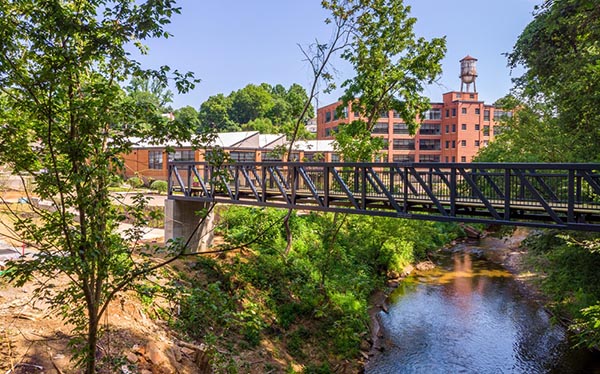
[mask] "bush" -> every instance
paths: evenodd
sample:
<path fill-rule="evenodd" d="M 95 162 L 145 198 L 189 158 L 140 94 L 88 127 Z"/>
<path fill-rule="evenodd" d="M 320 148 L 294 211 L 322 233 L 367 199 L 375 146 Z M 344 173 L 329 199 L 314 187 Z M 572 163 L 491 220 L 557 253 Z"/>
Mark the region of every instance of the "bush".
<path fill-rule="evenodd" d="M 123 179 L 119 176 L 117 175 L 113 175 L 110 179 L 109 186 L 112 187 L 121 187 L 123 183 Z"/>
<path fill-rule="evenodd" d="M 132 188 L 139 188 L 143 186 L 144 184 L 143 180 L 141 178 L 137 177 L 132 177 L 128 179 L 127 182 Z"/>
<path fill-rule="evenodd" d="M 159 194 L 162 193 L 166 193 L 168 189 L 168 184 L 166 181 L 160 180 L 154 180 L 150 185 L 150 189 L 153 190 L 157 191 Z"/>

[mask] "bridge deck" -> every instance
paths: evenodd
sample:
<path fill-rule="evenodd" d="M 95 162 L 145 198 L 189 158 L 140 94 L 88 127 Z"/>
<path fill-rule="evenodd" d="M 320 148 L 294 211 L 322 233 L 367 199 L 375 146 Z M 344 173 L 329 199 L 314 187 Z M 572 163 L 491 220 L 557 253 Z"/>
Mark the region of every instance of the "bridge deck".
<path fill-rule="evenodd" d="M 169 199 L 211 201 L 226 203 L 310 210 L 328 211 L 446 221 L 477 222 L 596 231 L 600 231 L 600 165 L 594 164 L 397 164 L 255 163 L 238 163 L 217 168 L 201 163 L 171 163 L 169 167 Z"/>

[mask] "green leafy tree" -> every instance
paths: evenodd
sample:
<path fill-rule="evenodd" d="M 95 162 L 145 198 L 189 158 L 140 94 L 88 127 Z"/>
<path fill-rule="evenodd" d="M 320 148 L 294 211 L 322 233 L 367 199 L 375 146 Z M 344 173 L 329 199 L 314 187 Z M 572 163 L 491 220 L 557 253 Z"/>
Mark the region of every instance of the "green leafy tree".
<path fill-rule="evenodd" d="M 173 100 L 173 92 L 168 87 L 167 83 L 158 78 L 139 76 L 134 76 L 127 87 L 127 91 L 138 103 L 138 105 L 150 101 L 152 105 L 159 108 L 160 111 L 166 112 L 171 110 L 169 105 Z"/>
<path fill-rule="evenodd" d="M 314 117 L 315 111 L 310 99 L 306 91 L 303 87 L 295 83 L 290 86 L 285 95 L 286 102 L 289 104 L 289 118 L 293 120 L 298 119 L 305 121 L 309 119 Z M 307 102 L 309 104 L 305 111 L 304 107 Z"/>
<path fill-rule="evenodd" d="M 248 123 L 242 126 L 242 130 L 253 131 L 258 131 L 263 134 L 277 133 L 279 129 L 274 126 L 273 122 L 268 118 L 258 118 L 248 122 Z"/>
<path fill-rule="evenodd" d="M 271 94 L 271 87 L 267 84 L 264 83 L 258 86 L 251 84 L 233 93 L 231 98 L 232 102 L 231 108 L 228 116 L 235 122 L 239 124 L 245 124 L 252 120 L 265 117 L 273 107 L 273 98 Z"/>
<path fill-rule="evenodd" d="M 516 79 L 512 97 L 504 98 L 500 104 L 516 110 L 514 116 L 503 123 L 503 133 L 478 154 L 478 160 L 487 161 L 590 162 L 598 162 L 600 158 L 600 75 L 600 8 L 596 0 L 553 0 L 536 7 L 535 17 L 522 32 L 507 59 L 511 68 L 522 67 L 525 72 Z M 539 270 L 544 273 L 542 287 L 556 303 L 560 312 L 577 321 L 572 326 L 579 338 L 579 344 L 597 347 L 600 340 L 598 292 L 597 271 L 599 240 L 597 234 L 548 232 L 538 238 L 528 238 L 529 257 L 542 263 Z"/>
<path fill-rule="evenodd" d="M 229 116 L 232 106 L 231 98 L 221 93 L 210 97 L 201 104 L 198 116 L 202 127 L 205 128 L 211 128 L 215 131 L 237 131 L 240 129 L 239 124 L 235 123 Z"/>
<path fill-rule="evenodd" d="M 193 107 L 189 106 L 185 106 L 174 111 L 174 116 L 178 127 L 188 128 L 192 131 L 205 131 L 208 129 L 201 129 L 200 124 L 199 116 L 197 111 Z"/>
<path fill-rule="evenodd" d="M 562 162 L 573 157 L 571 148 L 563 148 L 566 142 L 565 135 L 556 124 L 546 105 L 533 103 L 526 104 L 511 94 L 494 103 L 494 107 L 513 112 L 512 116 L 500 119 L 496 125 L 502 129 L 489 146 L 480 149 L 475 159 L 479 162 Z"/>
<path fill-rule="evenodd" d="M 323 1 L 323 5 L 335 15 L 348 19 L 353 26 L 350 36 L 350 42 L 341 56 L 353 66 L 356 75 L 342 84 L 345 90 L 342 100 L 345 106 L 352 103 L 352 110 L 359 113 L 366 120 L 353 122 L 339 127 L 338 149 L 348 161 L 370 161 L 373 154 L 361 154 L 357 160 L 348 159 L 345 154 L 353 148 L 352 143 L 346 143 L 345 139 L 358 134 L 365 137 L 361 142 L 369 143 L 370 131 L 383 111 L 395 110 L 406 122 L 412 134 L 419 128 L 417 120 L 431 105 L 426 97 L 421 95 L 425 84 L 432 84 L 441 72 L 441 61 L 446 50 L 444 38 L 435 38 L 430 41 L 421 38 L 417 38 L 413 30 L 416 19 L 410 16 L 410 6 L 405 6 L 402 0 L 359 0 L 335 1 Z M 370 148 L 373 153 L 381 149 L 375 140 Z M 362 126 L 365 130 L 353 128 Z"/>
<path fill-rule="evenodd" d="M 142 71 L 125 48 L 134 44 L 145 54 L 144 39 L 170 35 L 163 29 L 172 15 L 179 12 L 173 1 L 47 0 L 0 1 L 0 86 L 2 110 L 0 114 L 0 162 L 10 165 L 15 172 L 32 175 L 35 180 L 34 194 L 52 203 L 54 210 L 45 211 L 31 205 L 35 217 L 16 216 L 16 228 L 24 241 L 31 243 L 38 250 L 32 260 L 11 262 L 8 275 L 18 286 L 30 281 L 37 285 L 36 295 L 45 298 L 75 329 L 75 346 L 79 348 L 77 358 L 88 374 L 94 373 L 101 318 L 116 294 L 131 287 L 143 275 L 162 265 L 134 256 L 134 250 L 151 251 L 149 247 L 138 245 L 142 230 L 137 227 L 121 235 L 115 231 L 123 216 L 111 203 L 109 185 L 122 164 L 121 155 L 131 151 L 131 136 L 150 142 L 194 139 L 192 129 L 160 116 L 160 102 L 150 102 L 141 108 L 133 97 L 120 88 L 135 77 L 149 77 L 159 81 L 163 88 L 172 77 L 179 92 L 186 92 L 196 82 L 191 73 L 172 71 L 165 66 L 156 71 Z M 129 212 L 140 226 L 146 222 L 141 210 L 148 204 L 143 197 L 138 197 Z M 168 247 L 176 255 L 182 252 L 182 245 Z M 69 280 L 66 285 L 56 284 L 60 276 Z"/>
<path fill-rule="evenodd" d="M 553 142 L 558 145 L 558 151 L 554 157 L 562 161 L 578 161 L 587 162 L 600 160 L 600 105 L 600 49 L 598 45 L 600 38 L 600 9 L 596 0 L 555 0 L 544 2 L 537 10 L 534 20 L 524 29 L 508 57 L 510 67 L 515 68 L 521 65 L 526 72 L 516 80 L 515 93 L 525 109 L 530 110 L 532 116 L 537 115 L 537 121 L 513 123 L 513 136 L 518 133 L 538 131 L 538 135 L 532 143 L 519 145 L 523 149 Z M 548 152 L 542 152 L 538 161 L 549 161 Z M 522 116 L 518 119 L 530 121 L 531 116 Z"/>

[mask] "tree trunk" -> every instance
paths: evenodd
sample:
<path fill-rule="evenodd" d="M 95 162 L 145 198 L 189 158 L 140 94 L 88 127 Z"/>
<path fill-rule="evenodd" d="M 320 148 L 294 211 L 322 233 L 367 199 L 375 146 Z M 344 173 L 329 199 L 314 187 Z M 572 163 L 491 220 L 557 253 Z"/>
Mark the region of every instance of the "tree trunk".
<path fill-rule="evenodd" d="M 86 344 L 87 344 L 86 349 L 86 365 L 85 374 L 94 374 L 96 371 L 96 348 L 98 336 L 98 319 L 96 311 L 94 307 L 90 306 L 88 309 L 89 313 L 88 336 Z"/>

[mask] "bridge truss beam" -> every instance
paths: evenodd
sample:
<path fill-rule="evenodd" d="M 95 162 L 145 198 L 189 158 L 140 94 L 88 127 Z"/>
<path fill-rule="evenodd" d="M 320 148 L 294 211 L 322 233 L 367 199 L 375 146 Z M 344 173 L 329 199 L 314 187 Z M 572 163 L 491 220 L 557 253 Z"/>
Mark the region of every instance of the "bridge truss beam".
<path fill-rule="evenodd" d="M 168 167 L 169 199 L 197 201 L 347 213 L 429 220 L 528 226 L 600 232 L 600 164 L 479 163 L 300 163 L 266 162 L 262 163 L 246 162 L 215 166 L 207 163 L 187 162 L 171 162 Z"/>

